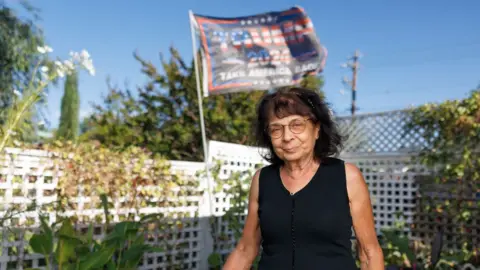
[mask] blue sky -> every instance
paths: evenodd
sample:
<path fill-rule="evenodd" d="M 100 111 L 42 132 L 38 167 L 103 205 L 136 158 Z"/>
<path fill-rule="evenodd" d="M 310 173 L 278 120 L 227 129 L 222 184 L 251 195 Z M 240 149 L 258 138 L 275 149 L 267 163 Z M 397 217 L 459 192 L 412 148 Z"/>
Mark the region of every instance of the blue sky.
<path fill-rule="evenodd" d="M 218 0 L 206 1 L 181 0 L 171 1 L 119 1 L 95 0 L 69 1 L 37 0 L 31 2 L 41 9 L 41 23 L 49 45 L 54 48 L 54 55 L 66 58 L 70 50 L 87 49 L 92 56 L 97 73 L 94 78 L 83 72 L 80 79 L 81 105 L 81 115 L 89 112 L 91 102 L 101 102 L 101 96 L 107 92 L 106 79 L 110 75 L 112 82 L 122 86 L 127 82 L 133 89 L 142 85 L 145 79 L 140 72 L 140 67 L 131 54 L 136 50 L 146 59 L 157 65 L 159 52 L 167 52 L 169 45 L 176 46 L 185 59 L 191 59 L 192 53 L 188 14 L 189 8 L 199 14 L 224 17 L 239 16 L 286 9 L 295 5 L 301 5 L 311 18 L 321 42 L 327 47 L 329 53 L 324 74 L 326 82 L 324 89 L 328 100 L 336 112 L 343 115 L 348 114 L 351 99 L 349 90 L 341 94 L 343 76 L 352 76 L 349 71 L 340 67 L 357 48 L 364 54 L 360 61 L 361 68 L 358 75 L 358 105 L 361 113 L 384 111 L 404 108 L 412 104 L 417 105 L 427 102 L 439 102 L 449 99 L 464 97 L 480 83 L 480 15 L 480 1 L 473 0 L 457 1 L 376 1 L 304 0 L 224 1 Z M 57 126 L 62 93 L 62 88 L 51 90 L 49 97 L 49 114 L 53 126 Z M 8 4 L 16 0 L 7 0 Z"/>

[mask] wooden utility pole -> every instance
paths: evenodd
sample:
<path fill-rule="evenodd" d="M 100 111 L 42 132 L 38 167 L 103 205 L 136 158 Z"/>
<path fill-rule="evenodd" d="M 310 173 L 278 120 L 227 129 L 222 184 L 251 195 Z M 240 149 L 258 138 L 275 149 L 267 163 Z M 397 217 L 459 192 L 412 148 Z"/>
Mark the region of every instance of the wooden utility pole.
<path fill-rule="evenodd" d="M 360 51 L 356 50 L 353 56 L 349 58 L 347 63 L 342 65 L 344 67 L 350 68 L 352 71 L 352 80 L 350 81 L 344 79 L 344 83 L 348 84 L 351 88 L 352 96 L 351 111 L 351 115 L 354 116 L 356 111 L 357 111 L 356 101 L 357 81 L 357 74 L 359 65 Z"/>
<path fill-rule="evenodd" d="M 356 50 L 353 57 L 352 58 L 352 98 L 351 112 L 352 116 L 354 116 L 356 111 L 356 86 L 357 76 L 358 66 L 359 52 L 360 51 Z"/>

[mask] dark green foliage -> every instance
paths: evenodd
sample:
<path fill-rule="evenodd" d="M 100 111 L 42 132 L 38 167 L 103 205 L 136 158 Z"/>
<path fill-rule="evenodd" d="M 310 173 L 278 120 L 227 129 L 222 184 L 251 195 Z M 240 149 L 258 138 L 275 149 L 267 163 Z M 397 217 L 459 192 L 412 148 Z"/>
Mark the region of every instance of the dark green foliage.
<path fill-rule="evenodd" d="M 43 255 L 46 261 L 46 269 L 80 269 L 84 270 L 93 269 L 131 269 L 137 269 L 138 265 L 146 252 L 162 252 L 166 250 L 145 243 L 145 225 L 157 221 L 157 214 L 145 216 L 139 221 L 126 221 L 115 224 L 112 229 L 109 229 L 108 234 L 100 241 L 94 239 L 93 231 L 93 223 L 91 223 L 85 234 L 74 229 L 74 223 L 72 218 L 66 218 L 58 222 L 51 225 L 47 224 L 46 219 L 40 216 L 41 226 L 41 230 L 30 238 L 29 243 L 33 252 Z M 108 213 L 107 198 L 102 194 L 102 201 L 105 209 L 105 217 L 108 222 Z M 56 248 L 54 244 L 57 239 Z"/>
<path fill-rule="evenodd" d="M 56 135 L 58 139 L 61 138 L 69 140 L 73 140 L 77 137 L 79 130 L 79 111 L 80 99 L 78 89 L 78 74 L 75 72 L 70 75 L 67 75 L 65 83 L 64 94 L 61 103 L 61 113 L 59 127 Z"/>
<path fill-rule="evenodd" d="M 0 124 L 4 123 L 7 117 L 6 113 L 6 108 L 13 106 L 14 100 L 18 98 L 17 95 L 23 93 L 29 84 L 33 85 L 37 84 L 39 80 L 32 80 L 32 75 L 37 64 L 41 56 L 36 49 L 44 46 L 44 37 L 42 31 L 37 27 L 35 23 L 38 18 L 38 11 L 25 1 L 21 1 L 22 6 L 26 11 L 27 16 L 21 17 L 10 7 L 4 2 L 0 0 Z M 34 106 L 31 110 L 31 114 L 20 123 L 23 132 L 19 133 L 18 139 L 31 142 L 36 139 L 34 130 L 36 125 L 43 117 L 39 106 Z M 43 99 L 39 101 L 39 105 L 43 104 Z"/>
<path fill-rule="evenodd" d="M 134 98 L 130 92 L 115 89 L 111 89 L 102 106 L 95 106 L 95 113 L 83 124 L 84 130 L 83 138 L 97 140 L 105 144 L 117 147 L 125 147 L 131 145 L 145 147 L 151 151 L 162 155 L 169 159 L 182 160 L 203 160 L 203 155 L 195 73 L 193 62 L 187 65 L 174 47 L 170 49 L 171 58 L 167 60 L 161 56 L 161 64 L 162 70 L 158 71 L 154 65 L 135 54 L 135 57 L 141 65 L 142 71 L 149 79 L 146 85 L 138 90 L 138 98 Z M 253 91 L 218 95 L 212 95 L 203 99 L 203 105 L 207 139 L 250 145 L 254 143 L 251 129 L 255 115 L 257 101 L 264 95 L 265 91 Z M 318 89 L 322 84 L 320 78 L 312 77 L 303 82 L 308 86 Z"/>

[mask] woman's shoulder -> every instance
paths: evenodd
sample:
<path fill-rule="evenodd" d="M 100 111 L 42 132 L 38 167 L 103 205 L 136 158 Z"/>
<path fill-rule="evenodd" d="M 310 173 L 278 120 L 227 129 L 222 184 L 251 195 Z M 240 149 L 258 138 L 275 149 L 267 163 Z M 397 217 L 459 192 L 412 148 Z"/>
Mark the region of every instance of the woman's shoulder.
<path fill-rule="evenodd" d="M 338 165 L 342 166 L 346 163 L 345 162 L 343 159 L 336 157 L 326 157 L 321 160 L 321 164 L 325 166 L 335 166 L 333 165 L 340 166 Z"/>
<path fill-rule="evenodd" d="M 322 159 L 322 164 L 326 166 L 333 166 L 331 165 L 339 166 L 343 167 L 347 173 L 348 174 L 353 174 L 360 173 L 360 169 L 354 164 L 343 159 L 336 157 L 328 157 L 324 159 Z"/>
<path fill-rule="evenodd" d="M 262 177 L 262 175 L 271 175 L 271 174 L 276 172 L 276 171 L 279 167 L 279 165 L 275 164 L 266 164 L 268 165 L 263 166 L 256 171 L 256 175 L 257 173 L 258 177 Z"/>
<path fill-rule="evenodd" d="M 354 164 L 337 157 L 329 157 L 322 160 L 322 166 L 328 167 L 331 166 L 339 169 L 345 172 L 347 180 L 361 178 L 362 176 L 361 170 Z"/>

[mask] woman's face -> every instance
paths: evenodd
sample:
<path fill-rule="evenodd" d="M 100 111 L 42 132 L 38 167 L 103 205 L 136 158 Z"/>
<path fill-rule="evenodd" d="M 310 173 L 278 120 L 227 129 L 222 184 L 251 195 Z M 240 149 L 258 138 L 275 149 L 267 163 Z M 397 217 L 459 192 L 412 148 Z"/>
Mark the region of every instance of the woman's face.
<path fill-rule="evenodd" d="M 270 119 L 267 131 L 268 131 L 276 155 L 285 162 L 290 162 L 299 160 L 310 156 L 313 154 L 315 143 L 319 135 L 320 127 L 318 124 L 314 124 L 308 117 L 300 115 L 292 115 L 282 118 L 278 118 L 273 115 Z"/>

